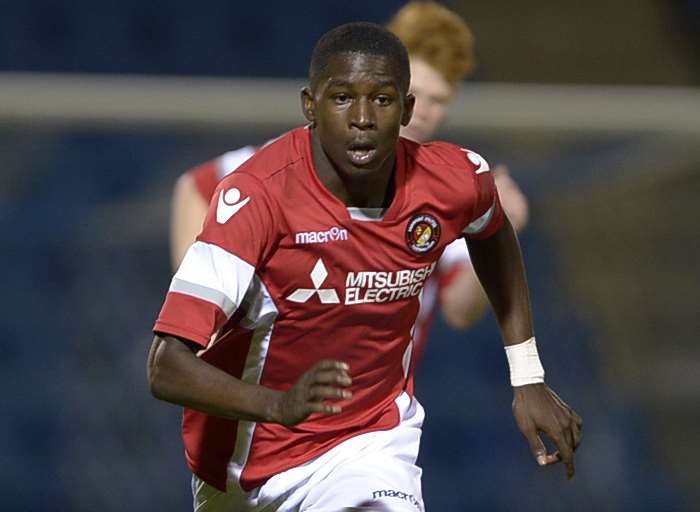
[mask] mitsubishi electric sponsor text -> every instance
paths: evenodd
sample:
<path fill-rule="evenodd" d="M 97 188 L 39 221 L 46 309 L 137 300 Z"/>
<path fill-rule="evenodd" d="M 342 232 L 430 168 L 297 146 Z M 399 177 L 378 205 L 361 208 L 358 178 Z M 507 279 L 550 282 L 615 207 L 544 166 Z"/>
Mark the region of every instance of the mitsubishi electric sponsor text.
<path fill-rule="evenodd" d="M 371 271 L 349 272 L 346 277 L 345 304 L 350 305 L 368 303 L 378 303 L 395 301 L 419 295 L 425 282 L 433 272 L 436 266 L 436 261 L 431 264 L 417 269 L 409 269 L 394 271 Z"/>

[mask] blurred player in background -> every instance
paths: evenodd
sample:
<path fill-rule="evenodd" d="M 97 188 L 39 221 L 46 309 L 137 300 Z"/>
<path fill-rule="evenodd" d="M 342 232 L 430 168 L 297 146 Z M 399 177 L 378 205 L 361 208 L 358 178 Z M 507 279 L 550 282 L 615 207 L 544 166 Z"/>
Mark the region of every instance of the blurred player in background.
<path fill-rule="evenodd" d="M 409 3 L 397 12 L 387 27 L 398 36 L 408 50 L 411 70 L 411 93 L 417 98 L 411 123 L 401 129 L 401 136 L 419 142 L 428 142 L 447 117 L 450 104 L 455 97 L 457 84 L 474 70 L 475 63 L 473 37 L 470 30 L 462 18 L 443 6 L 434 2 L 417 1 Z M 469 261 L 466 245 L 462 239 L 458 239 L 445 250 L 433 275 L 426 284 L 421 295 L 421 308 L 414 330 L 415 351 L 420 355 L 425 349 L 436 306 L 439 301 L 445 319 L 452 328 L 466 329 L 481 318 L 487 309 L 488 301 Z M 174 270 L 178 266 L 187 249 L 201 230 L 208 206 L 215 188 L 221 179 L 232 172 L 255 153 L 258 147 L 247 146 L 227 153 L 186 172 L 177 182 L 173 198 L 171 224 L 171 259 Z M 526 199 L 504 166 L 497 166 L 493 172 L 503 207 L 516 231 L 522 230 L 528 221 L 528 207 Z M 369 216 L 377 212 L 365 211 Z"/>
<path fill-rule="evenodd" d="M 514 417 L 540 466 L 564 462 L 568 478 L 575 476 L 573 453 L 580 442 L 582 419 L 546 385 L 536 347 L 526 279 L 516 234 L 501 207 L 494 179 L 486 160 L 473 151 L 443 142 L 420 144 L 398 136 L 400 127 L 409 124 L 415 99 L 409 92 L 410 70 L 408 52 L 395 35 L 374 23 L 354 23 L 335 28 L 320 39 L 312 54 L 308 86 L 302 90 L 302 111 L 310 125 L 292 130 L 263 147 L 217 186 L 200 235 L 187 251 L 173 279 L 154 329 L 155 335 L 148 360 L 149 383 L 154 397 L 185 406 L 183 433 L 197 511 L 335 511 L 370 503 L 395 512 L 423 510 L 420 469 L 416 462 L 424 413 L 413 393 L 414 351 L 411 331 L 419 309 L 418 296 L 447 244 L 462 236 L 467 238 L 475 269 L 489 297 L 500 328 L 511 373 Z M 558 449 L 549 455 L 537 432 L 546 433 Z"/>

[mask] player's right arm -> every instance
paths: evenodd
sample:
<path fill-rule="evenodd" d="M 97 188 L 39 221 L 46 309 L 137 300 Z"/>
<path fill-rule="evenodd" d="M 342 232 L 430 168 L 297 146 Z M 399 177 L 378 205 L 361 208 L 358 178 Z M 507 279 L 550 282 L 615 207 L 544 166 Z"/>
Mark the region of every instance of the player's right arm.
<path fill-rule="evenodd" d="M 170 336 L 155 335 L 148 359 L 148 376 L 151 392 L 156 398 L 213 415 L 230 419 L 239 419 L 260 422 L 272 422 L 290 426 L 300 423 L 313 413 L 334 414 L 341 412 L 341 407 L 326 400 L 351 398 L 351 393 L 343 388 L 350 385 L 349 367 L 345 363 L 334 360 L 322 360 L 305 373 L 289 391 L 282 392 L 259 385 L 247 383 L 230 375 L 196 356 L 195 351 L 200 348 L 198 344 Z"/>
<path fill-rule="evenodd" d="M 187 250 L 200 232 L 207 213 L 209 201 L 203 197 L 196 185 L 192 172 L 187 172 L 179 177 L 175 186 L 171 206 L 170 243 L 171 264 L 174 271 L 178 268 Z"/>
<path fill-rule="evenodd" d="M 148 377 L 152 393 L 157 398 L 214 415 L 230 418 L 295 425 L 313 413 L 334 414 L 342 411 L 338 405 L 325 401 L 350 398 L 345 388 L 350 384 L 349 368 L 341 361 L 321 361 L 307 371 L 284 392 L 245 382 L 197 356 L 197 352 L 208 347 L 212 336 L 226 324 L 244 300 L 253 280 L 257 278 L 257 267 L 274 249 L 278 240 L 277 221 L 280 216 L 262 183 L 254 175 L 238 172 L 223 180 L 215 191 L 201 233 L 187 251 L 174 277 L 154 329 L 156 335 L 148 358 Z"/>

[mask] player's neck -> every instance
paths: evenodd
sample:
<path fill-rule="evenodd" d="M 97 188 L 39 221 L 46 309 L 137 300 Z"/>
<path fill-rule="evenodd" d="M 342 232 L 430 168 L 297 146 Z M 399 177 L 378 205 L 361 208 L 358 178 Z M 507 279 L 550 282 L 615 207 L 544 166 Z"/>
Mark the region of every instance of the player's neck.
<path fill-rule="evenodd" d="M 387 160 L 381 169 L 356 175 L 347 174 L 341 170 L 332 162 L 324 151 L 316 135 L 312 132 L 311 140 L 314 171 L 325 188 L 347 206 L 366 208 L 387 208 L 391 203 L 395 190 L 393 179 L 396 160 L 395 156 Z"/>

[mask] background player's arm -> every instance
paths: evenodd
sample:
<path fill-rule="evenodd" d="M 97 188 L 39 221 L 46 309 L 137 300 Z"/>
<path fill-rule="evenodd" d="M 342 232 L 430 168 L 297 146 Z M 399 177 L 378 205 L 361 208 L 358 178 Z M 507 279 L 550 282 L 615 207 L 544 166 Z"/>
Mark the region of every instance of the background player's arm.
<path fill-rule="evenodd" d="M 190 172 L 179 176 L 174 189 L 171 207 L 170 240 L 170 250 L 172 269 L 176 270 L 189 247 L 200 232 L 208 209 L 208 204 L 197 189 L 194 178 Z"/>
<path fill-rule="evenodd" d="M 480 320 L 486 312 L 488 304 L 488 299 L 471 264 L 466 264 L 461 267 L 449 283 L 440 288 L 440 304 L 443 317 L 449 326 L 455 329 L 462 330 L 469 328 Z"/>
<path fill-rule="evenodd" d="M 482 240 L 468 240 L 467 244 L 475 270 L 492 304 L 506 346 L 518 344 L 533 337 L 533 325 L 528 291 L 523 263 L 518 242 L 513 228 L 506 216 L 502 226 L 494 235 Z M 513 410 L 517 425 L 528 441 L 532 453 L 540 466 L 562 461 L 566 466 L 568 478 L 572 478 L 575 472 L 573 453 L 580 443 L 582 423 L 581 418 L 546 385 L 542 383 L 514 387 Z M 544 432 L 556 445 L 558 451 L 549 455 L 537 432 Z"/>
<path fill-rule="evenodd" d="M 462 266 L 455 276 L 445 285 L 440 288 L 440 300 L 443 316 L 448 324 L 454 329 L 467 329 L 481 319 L 487 310 L 489 302 L 471 263 Z M 494 179 L 502 206 L 516 232 L 520 232 L 528 224 L 529 209 L 527 199 L 509 173 L 507 167 L 500 165 L 493 170 Z"/>
<path fill-rule="evenodd" d="M 153 397 L 227 419 L 240 419 L 261 422 L 272 422 L 290 426 L 300 423 L 313 413 L 336 414 L 343 411 L 337 403 L 330 404 L 325 401 L 351 398 L 351 393 L 343 388 L 350 385 L 349 367 L 343 362 L 332 360 L 322 360 L 301 376 L 299 380 L 286 392 L 274 390 L 260 385 L 245 383 L 197 357 L 195 350 L 202 348 L 195 343 L 170 336 L 155 335 L 148 359 L 148 378 Z"/>

